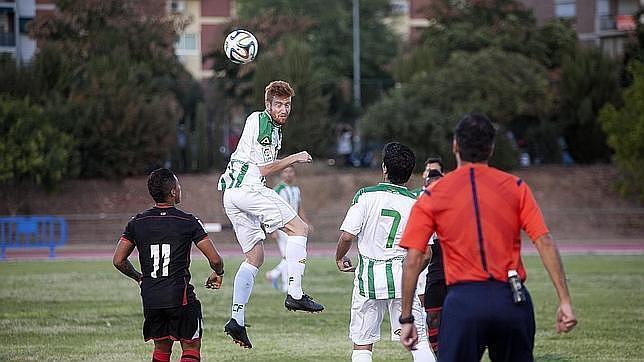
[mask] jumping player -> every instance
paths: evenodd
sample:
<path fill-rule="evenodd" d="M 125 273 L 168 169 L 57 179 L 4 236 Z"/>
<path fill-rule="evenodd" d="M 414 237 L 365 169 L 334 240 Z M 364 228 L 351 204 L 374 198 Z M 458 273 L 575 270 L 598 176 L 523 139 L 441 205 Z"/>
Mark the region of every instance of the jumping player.
<path fill-rule="evenodd" d="M 325 308 L 303 292 L 301 282 L 307 255 L 306 245 L 309 226 L 298 216 L 296 211 L 273 190 L 265 186 L 265 177 L 274 174 L 295 163 L 311 163 L 313 158 L 305 150 L 281 159 L 276 158 L 281 147 L 282 137 L 281 127 L 286 124 L 291 110 L 291 101 L 294 91 L 288 83 L 283 81 L 273 81 L 265 89 L 265 110 L 253 113 L 247 118 L 239 143 L 219 181 L 218 189 L 224 191 L 223 200 L 225 212 L 230 220 L 245 257 L 235 277 L 231 318 L 223 329 L 237 343 L 246 348 L 252 347 L 245 328 L 245 309 L 250 297 L 258 269 L 264 263 L 264 252 L 263 241 L 268 233 L 281 229 L 288 235 L 286 246 L 286 257 L 289 280 L 285 302 L 285 307 L 290 310 L 300 310 L 308 312 L 320 312 Z"/>
<path fill-rule="evenodd" d="M 223 261 L 203 227 L 199 219 L 176 208 L 181 198 L 181 188 L 177 178 L 170 170 L 163 168 L 152 172 L 148 179 L 148 191 L 156 203 L 153 207 L 133 217 L 128 223 L 119 241 L 113 257 L 113 264 L 120 272 L 136 281 L 140 286 L 145 319 L 143 327 L 144 340 L 154 339 L 154 349 L 152 361 L 164 362 L 169 361 L 174 340 L 180 341 L 182 349 L 181 362 L 194 362 L 200 360 L 200 350 L 202 331 L 202 318 L 201 305 L 194 292 L 194 288 L 190 283 L 190 252 L 193 242 L 207 258 L 213 271 L 205 283 L 206 288 L 219 289 L 224 275 Z M 141 274 L 136 270 L 128 259 L 135 247 L 138 249 Z"/>

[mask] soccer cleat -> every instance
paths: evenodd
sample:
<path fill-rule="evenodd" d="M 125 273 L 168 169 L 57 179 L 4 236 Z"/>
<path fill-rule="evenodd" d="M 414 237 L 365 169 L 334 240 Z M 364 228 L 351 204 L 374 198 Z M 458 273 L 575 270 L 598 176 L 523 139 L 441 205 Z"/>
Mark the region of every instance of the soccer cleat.
<path fill-rule="evenodd" d="M 247 335 L 245 326 L 240 326 L 235 319 L 231 318 L 226 324 L 224 328 L 225 333 L 231 337 L 235 343 L 239 344 L 241 347 L 248 348 L 252 348 L 252 345 Z"/>
<path fill-rule="evenodd" d="M 295 299 L 288 293 L 284 303 L 285 308 L 291 311 L 295 311 L 299 310 L 307 312 L 320 312 L 324 310 L 324 306 L 321 304 L 315 301 L 308 295 L 304 294 L 301 299 Z"/>

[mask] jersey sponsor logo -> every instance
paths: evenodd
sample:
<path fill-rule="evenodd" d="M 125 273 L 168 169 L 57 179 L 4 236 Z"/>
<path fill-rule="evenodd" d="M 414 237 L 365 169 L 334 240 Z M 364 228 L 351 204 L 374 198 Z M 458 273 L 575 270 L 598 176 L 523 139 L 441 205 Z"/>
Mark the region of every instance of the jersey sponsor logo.
<path fill-rule="evenodd" d="M 263 151 L 264 160 L 268 162 L 269 161 L 273 161 L 273 156 L 270 147 L 263 147 L 262 151 Z"/>

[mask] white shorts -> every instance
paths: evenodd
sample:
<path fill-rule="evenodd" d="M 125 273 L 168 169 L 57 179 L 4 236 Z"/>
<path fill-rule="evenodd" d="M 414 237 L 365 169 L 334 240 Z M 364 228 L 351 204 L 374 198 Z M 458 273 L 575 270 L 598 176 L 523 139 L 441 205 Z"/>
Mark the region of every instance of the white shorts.
<path fill-rule="evenodd" d="M 349 338 L 354 344 L 363 345 L 372 344 L 380 340 L 380 331 L 385 311 L 388 310 L 391 327 L 391 341 L 399 341 L 401 329 L 398 321 L 401 313 L 401 299 L 369 299 L 359 294 L 359 290 L 354 287 L 352 299 L 351 318 L 349 329 Z M 427 337 L 424 316 L 418 297 L 416 295 L 412 307 L 412 312 L 420 341 L 427 341 Z"/>
<path fill-rule="evenodd" d="M 239 243 L 244 253 L 248 252 L 259 242 L 267 238 L 265 233 L 271 233 L 278 229 L 283 227 L 297 215 L 290 205 L 273 190 L 269 188 L 261 186 L 243 186 L 238 188 L 232 188 L 224 190 L 223 202 L 225 211 L 232 224 L 234 230 Z"/>

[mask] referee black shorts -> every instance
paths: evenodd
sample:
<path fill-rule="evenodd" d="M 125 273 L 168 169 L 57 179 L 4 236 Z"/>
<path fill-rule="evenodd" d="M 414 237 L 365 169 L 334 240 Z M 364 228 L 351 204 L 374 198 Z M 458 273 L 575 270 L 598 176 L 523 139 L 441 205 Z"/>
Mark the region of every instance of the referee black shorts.
<path fill-rule="evenodd" d="M 533 361 L 533 353 L 535 330 L 535 322 L 532 302 L 528 290 L 524 289 L 526 296 L 526 302 L 519 304 L 514 304 L 511 289 L 507 282 L 487 281 L 456 284 L 450 286 L 443 307 L 439 334 L 440 356 L 440 361 L 464 361 L 480 361 L 486 348 L 492 361 L 503 361 L 512 362 L 516 361 L 529 362 Z"/>
<path fill-rule="evenodd" d="M 144 315 L 143 334 L 145 341 L 151 340 L 161 340 L 170 339 L 176 341 L 196 341 L 201 339 L 203 329 L 201 306 L 199 301 L 195 299 L 195 302 L 182 306 L 172 308 L 156 309 L 144 309 Z"/>

